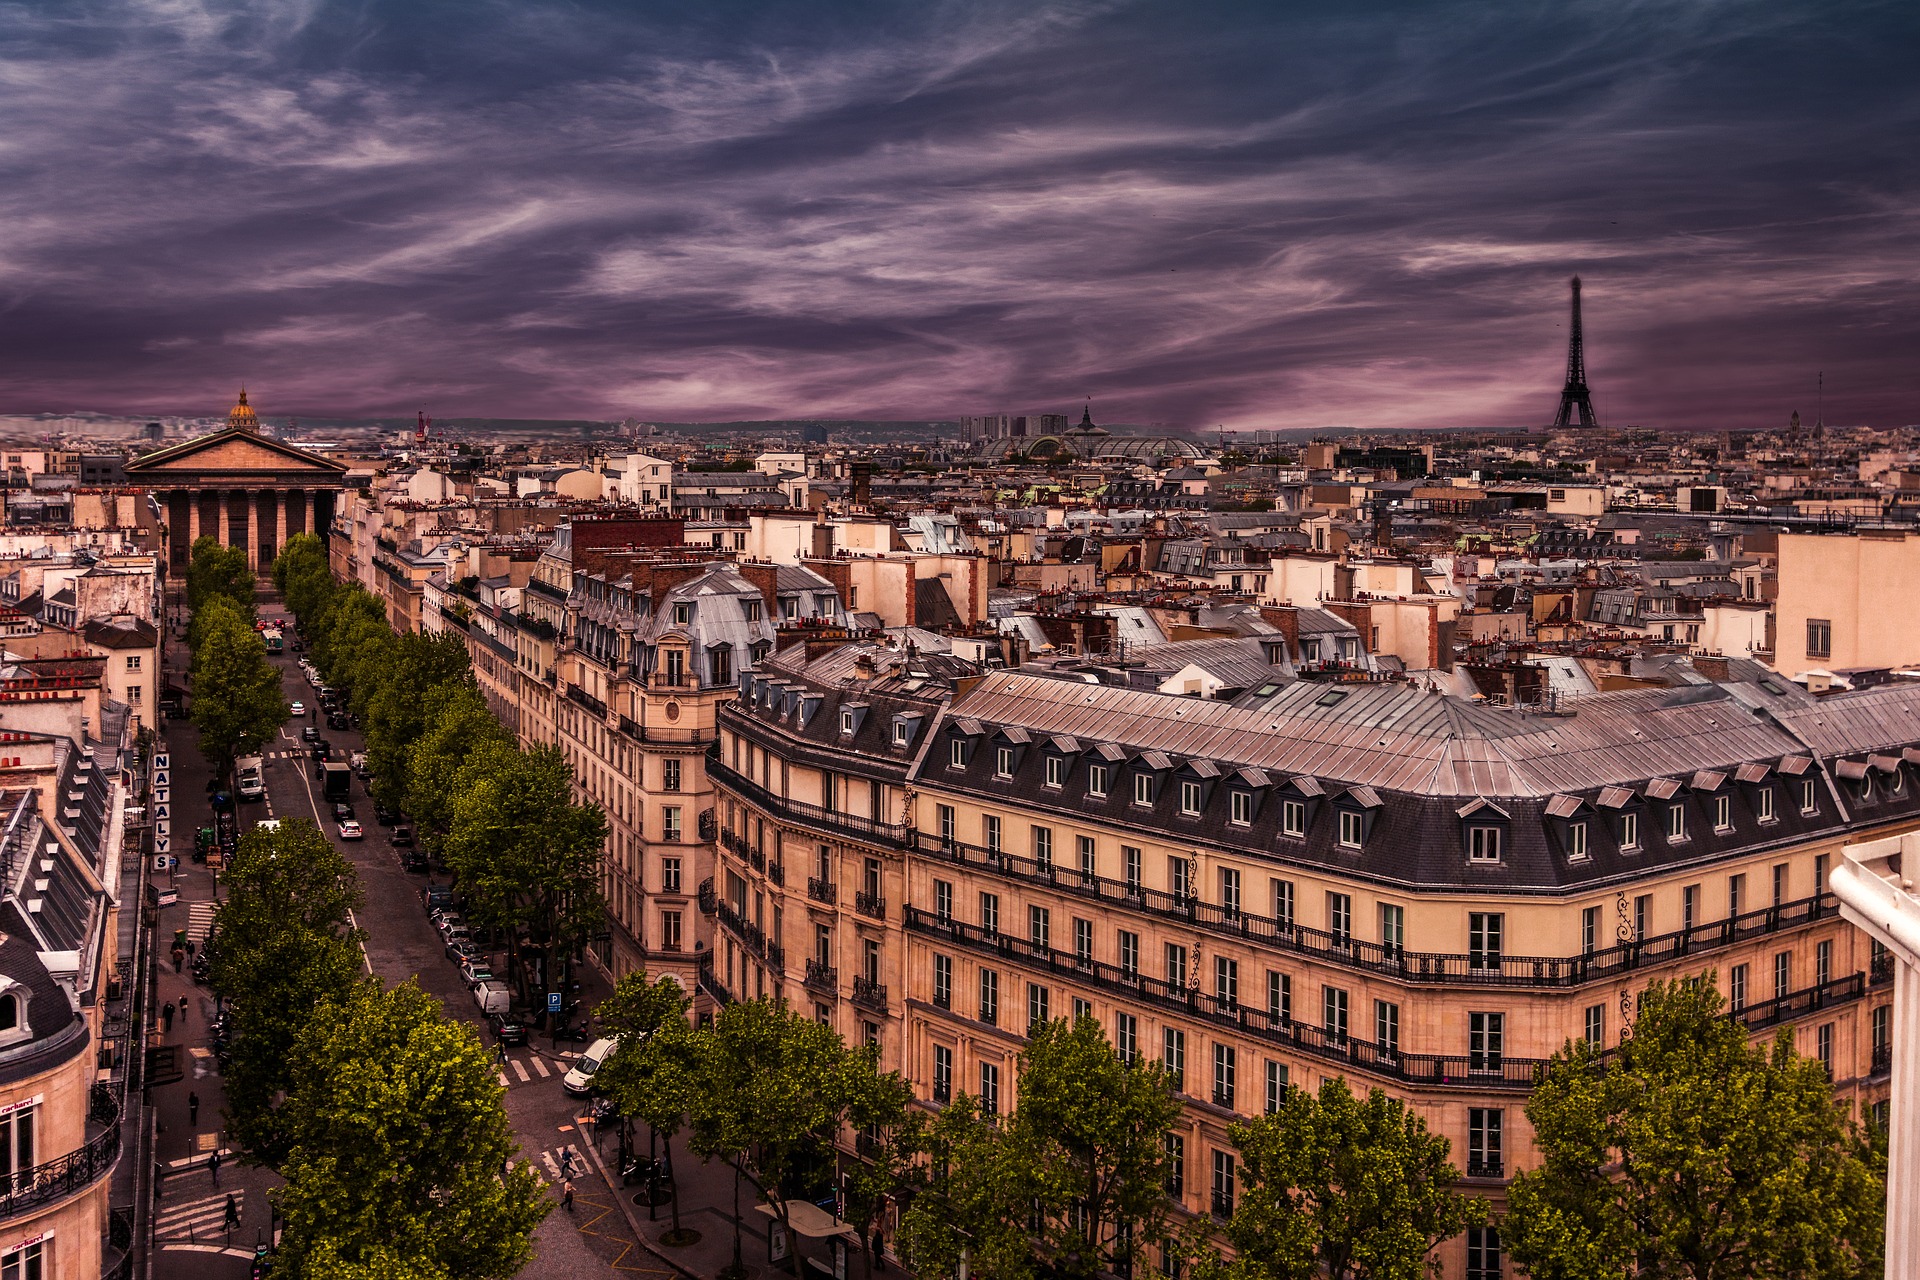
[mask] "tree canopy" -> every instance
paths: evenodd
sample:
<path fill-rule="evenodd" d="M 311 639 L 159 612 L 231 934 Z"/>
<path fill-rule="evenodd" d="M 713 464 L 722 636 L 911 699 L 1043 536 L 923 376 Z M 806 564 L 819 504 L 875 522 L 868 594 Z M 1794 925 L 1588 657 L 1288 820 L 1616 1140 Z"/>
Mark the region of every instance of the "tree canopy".
<path fill-rule="evenodd" d="M 192 543 L 186 578 L 186 590 L 189 609 L 198 612 L 208 600 L 218 596 L 231 600 L 244 612 L 251 614 L 255 604 L 255 580 L 244 549 L 223 547 L 213 536 L 204 535 Z"/>
<path fill-rule="evenodd" d="M 1555 1055 L 1526 1107 L 1544 1163 L 1511 1183 L 1503 1237 L 1510 1252 L 1538 1280 L 1588 1280 L 1625 1275 L 1717 1280 L 1879 1275 L 1885 1193 L 1865 1136 L 1834 1092 L 1823 1064 L 1796 1055 L 1787 1028 L 1767 1047 L 1753 1047 L 1743 1024 L 1724 1017 L 1724 1000 L 1711 982 L 1653 982 L 1643 994 L 1633 1035 L 1604 1060 L 1585 1040 L 1570 1043 Z"/>
<path fill-rule="evenodd" d="M 194 617 L 195 639 L 191 667 L 193 700 L 191 718 L 198 732 L 199 749 L 220 775 L 226 775 L 236 757 L 259 751 L 287 720 L 290 709 L 281 692 L 279 676 L 267 658 L 264 640 L 228 598 L 212 595 Z"/>

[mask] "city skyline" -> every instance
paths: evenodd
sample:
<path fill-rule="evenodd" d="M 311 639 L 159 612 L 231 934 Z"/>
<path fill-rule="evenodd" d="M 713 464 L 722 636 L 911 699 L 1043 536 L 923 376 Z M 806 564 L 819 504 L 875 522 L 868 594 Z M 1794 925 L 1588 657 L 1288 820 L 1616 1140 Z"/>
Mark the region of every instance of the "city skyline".
<path fill-rule="evenodd" d="M 1285 15 L 1234 5 L 839 5 L 792 21 L 754 6 L 110 5 L 15 10 L 0 99 L 9 121 L 0 335 L 15 355 L 0 379 L 0 411 L 206 412 L 243 380 L 278 414 L 474 416 L 617 419 L 923 418 L 1075 407 L 1091 395 L 1096 419 L 1237 429 L 1537 425 L 1551 421 L 1566 362 L 1566 278 L 1584 279 L 1587 365 L 1603 422 L 1710 428 L 1813 422 L 1822 371 L 1827 422 L 1896 426 L 1917 420 L 1903 375 L 1916 334 L 1914 161 L 1903 144 L 1920 104 L 1906 61 L 1917 19 L 1893 4 L 1659 5 L 1543 11 L 1509 5 Z"/>

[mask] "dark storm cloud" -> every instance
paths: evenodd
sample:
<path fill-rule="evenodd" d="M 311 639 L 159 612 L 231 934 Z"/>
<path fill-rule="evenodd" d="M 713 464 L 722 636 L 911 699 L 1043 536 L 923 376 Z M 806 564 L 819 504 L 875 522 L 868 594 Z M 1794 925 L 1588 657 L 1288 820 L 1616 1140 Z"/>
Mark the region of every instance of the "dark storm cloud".
<path fill-rule="evenodd" d="M 1826 370 L 1830 420 L 1914 421 L 1916 116 L 1919 25 L 1909 4 L 1682 3 L 1381 5 L 883 4 L 147 3 L 0 6 L 0 409 L 209 410 L 244 378 L 269 411 L 697 418 L 1061 410 L 1091 394 L 1099 418 L 1238 426 L 1415 425 L 1538 421 L 1552 409 L 1563 357 L 1566 276 L 1586 277 L 1591 376 L 1609 420 L 1715 425 L 1782 420 Z"/>

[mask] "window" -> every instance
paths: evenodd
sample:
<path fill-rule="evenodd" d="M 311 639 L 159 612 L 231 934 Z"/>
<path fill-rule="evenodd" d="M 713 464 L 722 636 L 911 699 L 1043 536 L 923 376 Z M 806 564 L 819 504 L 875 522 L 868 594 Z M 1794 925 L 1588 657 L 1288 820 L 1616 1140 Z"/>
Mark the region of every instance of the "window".
<path fill-rule="evenodd" d="M 1090 765 L 1088 769 L 1088 780 L 1087 789 L 1090 796 L 1104 798 L 1108 795 L 1108 784 L 1109 771 L 1106 765 Z"/>
<path fill-rule="evenodd" d="M 855 729 L 855 712 L 849 709 L 842 709 L 840 716 L 840 732 L 844 735 L 851 735 Z M 962 745 L 955 739 L 953 745 L 957 746 Z"/>
<path fill-rule="evenodd" d="M 0 1117 L 0 1184 L 19 1190 L 26 1181 L 25 1171 L 32 1169 L 37 1162 L 37 1134 L 38 1106 L 26 1106 Z"/>
<path fill-rule="evenodd" d="M 1323 989 L 1323 1030 L 1339 1044 L 1344 1044 L 1348 1036 L 1349 1024 L 1349 999 L 1347 991 L 1326 985 Z"/>
<path fill-rule="evenodd" d="M 1375 1045 L 1384 1054 L 1397 1054 L 1399 1046 L 1399 1009 L 1397 1004 L 1377 999 L 1374 1003 L 1375 1019 Z"/>
<path fill-rule="evenodd" d="M 932 1089 L 934 1102 L 944 1104 L 950 1102 L 952 1094 L 953 1056 L 951 1048 L 936 1044 L 933 1048 L 933 1080 Z"/>
<path fill-rule="evenodd" d="M 733 654 L 732 648 L 724 646 L 710 649 L 711 683 L 715 686 L 722 686 L 732 682 L 731 666 Z"/>
<path fill-rule="evenodd" d="M 1235 1106 L 1237 1065 L 1237 1052 L 1231 1045 L 1215 1044 L 1214 1051 L 1213 1103 L 1230 1110 Z"/>
<path fill-rule="evenodd" d="M 949 766 L 953 768 L 963 768 L 967 762 L 967 744 L 964 739 L 956 737 L 950 740 L 949 749 Z"/>
<path fill-rule="evenodd" d="M 1135 773 L 1133 780 L 1133 803 L 1137 805 L 1150 806 L 1153 802 L 1153 779 L 1151 775 L 1146 773 Z"/>
<path fill-rule="evenodd" d="M 1681 842 L 1687 838 L 1686 825 L 1686 812 L 1683 805 L 1676 803 L 1666 809 L 1667 825 L 1667 838 L 1669 842 Z"/>
<path fill-rule="evenodd" d="M 1115 1047 L 1117 1053 L 1123 1062 L 1131 1063 L 1139 1058 L 1138 1039 L 1138 1018 L 1134 1015 L 1122 1012 L 1116 1014 L 1116 1024 Z M 1076 1000 L 1076 1005 L 1082 1003 Z"/>
<path fill-rule="evenodd" d="M 1501 967 L 1503 951 L 1504 917 L 1503 913 L 1487 913 L 1475 912 L 1469 914 L 1469 968 L 1476 971 L 1498 971 Z"/>
<path fill-rule="evenodd" d="M 1817 793 L 1815 780 L 1811 778 L 1806 778 L 1801 780 L 1800 789 L 1800 809 L 1803 814 L 1811 815 L 1817 813 L 1818 809 Z"/>
<path fill-rule="evenodd" d="M 1486 826 L 1473 826 L 1468 829 L 1470 861 L 1478 863 L 1496 863 L 1500 861 L 1501 853 L 1501 828 Z"/>
<path fill-rule="evenodd" d="M 1236 1009 L 1238 1005 L 1238 960 L 1223 956 L 1215 956 L 1215 996 L 1220 1005 L 1228 1009 Z"/>
<path fill-rule="evenodd" d="M 1163 950 L 1166 980 L 1170 987 L 1181 988 L 1188 986 L 1187 966 L 1188 949 L 1183 945 L 1166 943 Z M 1197 974 L 1195 984 L 1197 987 Z"/>
<path fill-rule="evenodd" d="M 1037 949 L 1044 952 L 1050 949 L 1050 910 L 1036 905 L 1029 905 L 1029 941 Z"/>
<path fill-rule="evenodd" d="M 1344 945 L 1351 941 L 1352 909 L 1350 894 L 1329 892 L 1327 896 L 1328 900 L 1328 930 L 1332 934 L 1335 945 Z"/>
<path fill-rule="evenodd" d="M 1344 847 L 1357 849 L 1363 846 L 1364 823 L 1362 813 L 1343 809 L 1339 814 L 1339 843 Z"/>
<path fill-rule="evenodd" d="M 950 847 L 955 844 L 957 837 L 956 811 L 953 806 L 941 804 L 937 807 L 937 817 L 938 833 L 942 844 Z"/>
<path fill-rule="evenodd" d="M 951 882 L 936 879 L 934 883 L 936 916 L 942 922 L 948 922 L 952 920 L 953 900 L 953 887 Z"/>
<path fill-rule="evenodd" d="M 1809 618 L 1806 623 L 1806 656 L 1810 658 L 1829 658 L 1832 654 L 1832 625 L 1830 620 Z"/>
<path fill-rule="evenodd" d="M 1047 987 L 1036 984 L 1028 983 L 1029 1028 L 1050 1022 L 1050 993 Z"/>
<path fill-rule="evenodd" d="M 1404 948 L 1405 940 L 1405 912 L 1402 906 L 1384 903 L 1379 905 L 1381 940 L 1386 957 L 1390 960 L 1398 957 Z"/>
<path fill-rule="evenodd" d="M 1637 850 L 1640 846 L 1638 814 L 1631 812 L 1621 813 L 1619 820 L 1619 845 L 1622 850 Z"/>
<path fill-rule="evenodd" d="M 895 745 L 905 745 L 910 741 L 911 728 L 910 723 L 903 720 L 896 720 L 893 724 L 893 740 Z"/>
<path fill-rule="evenodd" d="M 1588 827 L 1585 821 L 1569 823 L 1567 830 L 1567 856 L 1570 861 L 1585 861 L 1589 855 L 1588 846 Z"/>
<path fill-rule="evenodd" d="M 1050 869 L 1053 861 L 1053 833 L 1050 827 L 1034 826 L 1031 830 L 1032 850 L 1035 861 L 1041 869 Z"/>
<path fill-rule="evenodd" d="M 1729 876 L 1728 885 L 1728 918 L 1738 917 L 1742 912 L 1745 905 L 1744 889 L 1745 885 L 1745 876 L 1740 874 Z"/>
<path fill-rule="evenodd" d="M 1823 987 L 1831 981 L 1832 977 L 1833 944 L 1831 940 L 1824 940 L 1816 944 L 1814 986 Z"/>
<path fill-rule="evenodd" d="M 129 671 L 138 671 L 142 669 L 142 655 L 128 655 L 126 659 L 126 665 L 125 669 Z"/>
<path fill-rule="evenodd" d="M 986 848 L 990 853 L 998 855 L 1001 851 L 1002 822 L 998 815 L 985 815 L 983 819 L 983 837 Z"/>
<path fill-rule="evenodd" d="M 681 950 L 683 944 L 682 931 L 682 913 L 678 911 L 661 911 L 661 950 L 675 952 Z"/>
<path fill-rule="evenodd" d="M 1784 999 L 1791 991 L 1791 952 L 1782 952 L 1776 954 L 1774 958 L 1774 971 L 1773 976 L 1774 1000 Z"/>
<path fill-rule="evenodd" d="M 1202 789 L 1199 783 L 1183 780 L 1180 785 L 1180 813 L 1185 816 L 1197 816 L 1201 813 L 1202 799 Z"/>
<path fill-rule="evenodd" d="M 1281 930 L 1290 930 L 1293 926 L 1295 895 L 1293 882 L 1274 878 L 1271 882 L 1273 915 Z"/>
<path fill-rule="evenodd" d="M 1244 826 L 1251 824 L 1253 816 L 1253 795 L 1248 792 L 1236 790 L 1230 792 L 1230 820 L 1233 824 Z"/>
<path fill-rule="evenodd" d="M 1269 1115 L 1277 1112 L 1284 1097 L 1288 1084 L 1288 1069 L 1285 1064 L 1268 1059 L 1265 1063 L 1265 1113 Z"/>
<path fill-rule="evenodd" d="M 1585 1009 L 1583 1033 L 1585 1039 L 1596 1048 L 1605 1046 L 1605 1017 L 1606 1007 L 1604 1003 L 1589 1006 Z"/>
<path fill-rule="evenodd" d="M 1063 757 L 1048 755 L 1045 760 L 1045 785 L 1054 788 L 1062 787 L 1064 783 L 1065 767 L 1066 763 Z"/>
<path fill-rule="evenodd" d="M 1139 934 L 1120 929 L 1117 933 L 1119 966 L 1124 976 L 1137 976 L 1139 963 Z"/>
<path fill-rule="evenodd" d="M 1164 1146 L 1167 1158 L 1165 1191 L 1168 1196 L 1177 1199 L 1184 1193 L 1185 1144 L 1183 1135 L 1168 1132 L 1164 1137 Z"/>
<path fill-rule="evenodd" d="M 1651 930 L 1651 921 L 1652 899 L 1651 895 L 1637 895 L 1634 900 L 1633 914 L 1634 938 L 1639 941 L 1647 938 Z"/>
<path fill-rule="evenodd" d="M 1304 837 L 1307 829 L 1307 808 L 1304 801 L 1287 799 L 1282 802 L 1281 811 L 1281 834 L 1290 837 Z"/>
<path fill-rule="evenodd" d="M 1829 855 L 1823 853 L 1815 856 L 1814 863 L 1816 896 L 1824 895 L 1826 891 L 1827 868 Z"/>
<path fill-rule="evenodd" d="M 1190 899 L 1196 896 L 1191 876 L 1192 862 L 1187 858 L 1175 856 L 1169 858 L 1169 883 L 1172 896 L 1177 899 Z"/>
<path fill-rule="evenodd" d="M 1093 928 L 1091 920 L 1076 918 L 1073 921 L 1073 948 L 1076 961 L 1082 964 L 1090 964 L 1092 960 L 1093 942 Z"/>
<path fill-rule="evenodd" d="M 1268 1011 L 1270 1017 L 1283 1024 L 1291 1021 L 1291 980 L 1289 975 L 1269 969 L 1267 977 Z"/>
<path fill-rule="evenodd" d="M 943 1009 L 951 1009 L 953 981 L 953 963 L 950 957 L 936 953 L 933 957 L 933 1002 L 936 1007 Z"/>
<path fill-rule="evenodd" d="M 1503 1110 L 1495 1108 L 1469 1108 L 1469 1131 L 1467 1175 L 1471 1177 L 1500 1177 L 1503 1173 Z"/>
<path fill-rule="evenodd" d="M 1168 1076 L 1171 1088 L 1176 1092 L 1184 1092 L 1184 1072 L 1186 1040 L 1184 1030 L 1168 1027 L 1163 1029 L 1163 1049 L 1162 1064 Z"/>
<path fill-rule="evenodd" d="M 978 896 L 980 923 L 982 931 L 990 935 L 999 933 L 999 899 L 996 893 L 981 892 Z"/>
<path fill-rule="evenodd" d="M 1467 1262 L 1464 1280 L 1502 1280 L 1502 1254 L 1498 1228 L 1491 1226 L 1467 1228 Z"/>
<path fill-rule="evenodd" d="M 680 842 L 682 838 L 681 815 L 682 811 L 679 806 L 662 806 L 662 833 L 664 841 L 670 843 Z"/>
<path fill-rule="evenodd" d="M 1474 1012 L 1469 1014 L 1469 1070 L 1479 1072 L 1498 1072 L 1502 1067 L 1504 1014 Z"/>
<path fill-rule="evenodd" d="M 987 1114 L 998 1114 L 1000 1067 L 996 1064 L 982 1062 L 980 1066 L 980 1097 L 983 1111 Z"/>
<path fill-rule="evenodd" d="M 37 1240 L 0 1256 L 0 1280 L 44 1280 L 47 1274 L 46 1263 L 46 1240 Z"/>
<path fill-rule="evenodd" d="M 1833 1078 L 1834 1040 L 1834 1023 L 1825 1023 L 1816 1028 L 1816 1055 L 1821 1062 L 1829 1079 Z"/>
<path fill-rule="evenodd" d="M 673 607 L 673 624 L 677 626 L 684 626 L 690 623 L 692 607 L 689 603 L 676 603 Z"/>
<path fill-rule="evenodd" d="M 1729 1008 L 1735 1013 L 1746 1009 L 1747 999 L 1748 967 L 1745 963 L 1730 967 L 1728 977 Z"/>
<path fill-rule="evenodd" d="M 1236 868 L 1220 868 L 1219 874 L 1221 907 L 1229 917 L 1236 917 L 1240 914 L 1242 905 L 1241 890 L 1241 872 Z"/>
<path fill-rule="evenodd" d="M 997 971 L 982 968 L 979 975 L 979 1020 L 992 1025 L 997 1025 L 999 985 Z"/>
<path fill-rule="evenodd" d="M 1013 772 L 1014 750 L 1010 747 L 1002 746 L 996 748 L 996 758 L 995 770 L 996 776 L 1003 778 L 1010 778 Z"/>
<path fill-rule="evenodd" d="M 1213 1156 L 1211 1211 L 1216 1217 L 1231 1218 L 1235 1197 L 1236 1157 L 1230 1152 L 1214 1149 Z"/>
<path fill-rule="evenodd" d="M 1873 1053 L 1873 1073 L 1878 1074 L 1887 1069 L 1882 1062 L 1890 1053 L 1892 1022 L 1892 1009 L 1890 1005 L 1882 1005 L 1873 1009 L 1870 1016 L 1870 1042 Z"/>
<path fill-rule="evenodd" d="M 1600 908 L 1596 906 L 1583 909 L 1581 918 L 1582 955 L 1592 956 L 1598 948 Z"/>
<path fill-rule="evenodd" d="M 1097 876 L 1097 846 L 1093 837 L 1082 835 L 1076 837 L 1080 873 L 1083 878 L 1090 881 Z"/>
<path fill-rule="evenodd" d="M 1698 921 L 1699 885 L 1686 885 L 1682 891 L 1682 920 L 1683 930 L 1691 930 Z"/>
<path fill-rule="evenodd" d="M 1731 797 L 1726 795 L 1715 796 L 1714 822 L 1715 831 L 1724 832 L 1730 830 L 1732 826 L 1731 815 Z"/>
<path fill-rule="evenodd" d="M 1130 846 L 1122 846 L 1123 868 L 1127 888 L 1131 891 L 1138 891 L 1141 887 L 1141 852 L 1139 848 Z"/>

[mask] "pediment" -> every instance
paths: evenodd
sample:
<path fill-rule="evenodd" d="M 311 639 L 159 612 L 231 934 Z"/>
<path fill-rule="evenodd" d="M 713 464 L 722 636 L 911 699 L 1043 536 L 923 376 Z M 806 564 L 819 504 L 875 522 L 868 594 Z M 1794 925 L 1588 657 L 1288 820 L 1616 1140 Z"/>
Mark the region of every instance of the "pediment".
<path fill-rule="evenodd" d="M 133 478 L 164 473 L 215 472 L 225 474 L 255 472 L 281 474 L 307 472 L 318 478 L 339 478 L 347 469 L 344 464 L 244 430 L 228 430 L 153 452 L 126 464 L 126 472 Z"/>

